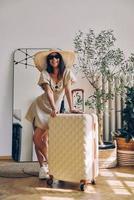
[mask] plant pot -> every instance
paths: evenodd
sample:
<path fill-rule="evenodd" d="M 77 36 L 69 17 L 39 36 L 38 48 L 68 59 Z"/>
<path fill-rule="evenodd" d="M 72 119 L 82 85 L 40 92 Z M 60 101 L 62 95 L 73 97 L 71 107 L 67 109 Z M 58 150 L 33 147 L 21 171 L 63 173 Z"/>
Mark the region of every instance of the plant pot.
<path fill-rule="evenodd" d="M 134 141 L 132 140 L 131 140 L 128 142 L 126 142 L 125 138 L 118 137 L 116 140 L 117 142 L 117 162 L 119 166 L 134 166 Z"/>
<path fill-rule="evenodd" d="M 117 153 L 116 142 L 113 143 L 109 142 L 104 142 L 104 144 L 103 145 L 99 145 L 99 168 L 104 169 L 112 168 L 116 167 L 117 163 Z"/>
<path fill-rule="evenodd" d="M 126 142 L 125 138 L 118 137 L 116 138 L 117 144 L 117 149 L 122 150 L 130 151 L 134 151 L 134 141 L 132 140 L 131 140 L 128 142 Z"/>

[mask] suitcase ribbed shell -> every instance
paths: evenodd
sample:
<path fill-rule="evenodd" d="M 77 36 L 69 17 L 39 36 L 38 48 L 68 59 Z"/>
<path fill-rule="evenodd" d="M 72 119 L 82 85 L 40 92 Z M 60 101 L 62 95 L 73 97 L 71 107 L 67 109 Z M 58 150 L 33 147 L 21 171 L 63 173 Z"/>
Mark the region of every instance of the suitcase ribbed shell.
<path fill-rule="evenodd" d="M 56 179 L 61 180 L 73 182 L 79 182 L 81 179 L 90 180 L 94 179 L 98 174 L 98 134 L 97 130 L 98 130 L 97 118 L 95 115 L 83 114 L 59 114 L 54 118 L 50 118 L 49 123 L 49 134 L 48 157 L 48 161 L 50 174 L 52 174 Z"/>

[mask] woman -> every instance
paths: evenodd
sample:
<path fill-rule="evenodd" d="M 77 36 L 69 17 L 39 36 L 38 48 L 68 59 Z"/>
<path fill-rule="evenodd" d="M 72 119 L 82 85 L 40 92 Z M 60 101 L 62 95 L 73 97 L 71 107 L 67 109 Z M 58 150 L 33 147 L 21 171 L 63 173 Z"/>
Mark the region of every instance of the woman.
<path fill-rule="evenodd" d="M 48 120 L 50 116 L 54 118 L 60 110 L 61 103 L 63 99 L 64 94 L 66 95 L 69 107 L 71 113 L 78 113 L 78 111 L 74 110 L 72 106 L 71 91 L 70 87 L 72 82 L 74 81 L 74 76 L 69 68 L 73 65 L 75 57 L 74 52 L 68 51 L 64 51 L 50 50 L 52 51 L 39 52 L 35 54 L 34 61 L 36 66 L 41 72 L 40 78 L 38 83 L 44 91 L 42 95 L 41 95 L 33 102 L 28 111 L 26 115 L 26 119 L 33 123 L 34 131 L 33 140 L 35 145 L 35 149 L 40 166 L 39 177 L 40 179 L 49 178 L 47 160 L 48 160 L 47 156 L 48 124 Z M 45 163 L 44 161 L 45 158 Z"/>

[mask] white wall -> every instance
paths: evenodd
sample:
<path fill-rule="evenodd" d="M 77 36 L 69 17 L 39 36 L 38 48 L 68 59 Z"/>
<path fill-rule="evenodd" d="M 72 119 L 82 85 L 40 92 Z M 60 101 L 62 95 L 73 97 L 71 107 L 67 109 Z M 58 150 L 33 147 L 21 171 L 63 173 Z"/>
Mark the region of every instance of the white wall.
<path fill-rule="evenodd" d="M 85 31 L 89 28 L 91 28 L 98 32 L 102 30 L 111 28 L 114 29 L 117 40 L 117 45 L 125 51 L 127 56 L 130 52 L 134 52 L 134 41 L 133 43 L 134 31 L 133 21 L 134 19 L 134 0 L 61 0 L 0 0 L 0 56 L 1 60 L 0 73 L 0 95 L 1 93 L 0 102 L 0 156 L 11 155 L 12 119 L 12 89 L 13 67 L 13 51 L 20 47 L 36 47 L 40 48 L 47 47 L 58 47 L 64 49 L 73 49 L 73 37 L 78 29 Z"/>

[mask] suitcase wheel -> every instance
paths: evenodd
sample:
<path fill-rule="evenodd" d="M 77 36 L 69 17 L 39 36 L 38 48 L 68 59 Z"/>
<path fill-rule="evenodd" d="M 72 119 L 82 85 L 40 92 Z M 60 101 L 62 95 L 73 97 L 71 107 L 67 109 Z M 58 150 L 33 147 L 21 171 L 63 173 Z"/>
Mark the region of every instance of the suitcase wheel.
<path fill-rule="evenodd" d="M 50 177 L 47 181 L 47 184 L 50 186 L 52 186 L 53 182 L 53 177 L 51 175 Z"/>
<path fill-rule="evenodd" d="M 80 183 L 80 190 L 83 191 L 85 190 L 85 184 L 84 183 Z"/>
<path fill-rule="evenodd" d="M 96 183 L 94 179 L 92 180 L 91 181 L 92 186 L 93 185 L 97 184 Z"/>

